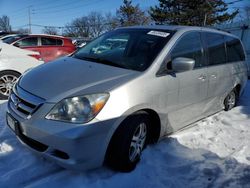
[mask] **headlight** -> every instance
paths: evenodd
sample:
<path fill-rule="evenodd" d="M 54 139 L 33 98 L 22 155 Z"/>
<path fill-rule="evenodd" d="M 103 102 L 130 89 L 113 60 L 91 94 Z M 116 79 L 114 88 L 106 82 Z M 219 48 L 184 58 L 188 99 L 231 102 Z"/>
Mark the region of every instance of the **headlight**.
<path fill-rule="evenodd" d="M 52 110 L 47 114 L 46 119 L 76 123 L 85 123 L 91 120 L 99 113 L 106 103 L 109 97 L 109 94 L 105 93 L 100 93 L 102 94 L 96 94 L 80 96 L 71 98 L 67 98 L 63 100 L 54 106 Z"/>

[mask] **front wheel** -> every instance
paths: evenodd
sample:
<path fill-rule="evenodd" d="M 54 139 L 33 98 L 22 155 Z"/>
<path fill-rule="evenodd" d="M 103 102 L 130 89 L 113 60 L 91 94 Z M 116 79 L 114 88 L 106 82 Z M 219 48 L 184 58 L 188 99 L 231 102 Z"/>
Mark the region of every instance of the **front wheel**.
<path fill-rule="evenodd" d="M 229 111 L 230 110 L 234 107 L 235 107 L 236 103 L 236 99 L 237 99 L 235 90 L 232 90 L 227 96 L 224 101 L 225 111 Z"/>
<path fill-rule="evenodd" d="M 149 115 L 145 112 L 138 112 L 125 119 L 124 121 L 118 128 L 112 138 L 107 152 L 106 159 L 107 164 L 112 168 L 116 170 L 124 172 L 128 172 L 132 171 L 140 160 L 141 154 L 147 143 L 149 138 L 148 139 L 149 121 L 150 123 Z"/>
<path fill-rule="evenodd" d="M 20 76 L 21 74 L 18 73 L 13 71 L 2 71 L 4 72 L 0 72 L 0 100 L 3 100 L 8 99 L 9 96 L 11 92 L 13 86 L 16 82 Z"/>

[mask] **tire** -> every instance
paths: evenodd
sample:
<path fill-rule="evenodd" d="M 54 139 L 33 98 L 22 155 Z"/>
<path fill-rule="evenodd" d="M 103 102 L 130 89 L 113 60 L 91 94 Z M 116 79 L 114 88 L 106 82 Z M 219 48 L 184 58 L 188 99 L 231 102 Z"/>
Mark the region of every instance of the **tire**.
<path fill-rule="evenodd" d="M 125 172 L 129 172 L 135 169 L 136 165 L 140 160 L 142 150 L 146 147 L 149 139 L 149 134 L 148 134 L 150 119 L 148 113 L 141 111 L 126 118 L 118 128 L 114 134 L 109 145 L 106 156 L 106 164 L 113 169 L 118 171 Z"/>
<path fill-rule="evenodd" d="M 225 111 L 229 111 L 230 110 L 236 106 L 237 98 L 237 94 L 235 90 L 235 89 L 231 91 L 227 96 L 224 101 L 224 109 Z"/>
<path fill-rule="evenodd" d="M 0 72 L 0 100 L 4 100 L 8 99 L 9 96 L 13 86 L 21 75 L 22 74 L 12 71 L 2 71 L 4 72 Z"/>

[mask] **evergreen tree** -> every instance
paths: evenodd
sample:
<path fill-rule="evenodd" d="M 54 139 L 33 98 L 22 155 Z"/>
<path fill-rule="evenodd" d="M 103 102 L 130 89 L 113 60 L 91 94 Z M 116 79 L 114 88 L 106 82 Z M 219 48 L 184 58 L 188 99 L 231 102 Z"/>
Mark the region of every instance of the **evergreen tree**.
<path fill-rule="evenodd" d="M 228 11 L 228 7 L 227 3 L 222 0 L 159 0 L 159 6 L 150 7 L 149 13 L 151 17 L 156 23 L 161 24 L 189 25 L 203 26 L 204 25 L 212 25 L 221 23 L 232 20 L 240 12 L 237 10 L 230 13 Z"/>
<path fill-rule="evenodd" d="M 144 11 L 141 10 L 138 4 L 134 6 L 132 4 L 132 0 L 124 0 L 123 3 L 117 11 L 116 16 L 117 14 L 117 20 L 119 23 L 119 25 L 124 26 L 140 25 L 144 25 L 149 23 L 149 18 Z"/>

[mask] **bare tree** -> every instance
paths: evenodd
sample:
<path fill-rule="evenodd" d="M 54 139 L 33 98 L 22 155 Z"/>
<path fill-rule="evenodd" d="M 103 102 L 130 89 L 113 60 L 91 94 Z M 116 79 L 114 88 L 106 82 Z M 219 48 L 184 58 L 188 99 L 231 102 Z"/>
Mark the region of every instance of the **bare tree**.
<path fill-rule="evenodd" d="M 88 22 L 90 26 L 90 37 L 93 38 L 97 37 L 103 33 L 105 29 L 105 19 L 101 13 L 96 12 L 92 12 L 86 17 L 88 18 Z"/>
<path fill-rule="evenodd" d="M 63 35 L 71 37 L 79 37 L 90 38 L 94 38 L 106 31 L 106 20 L 104 16 L 100 13 L 96 12 L 92 12 L 85 16 L 74 19 L 72 22 L 66 25 L 64 30 Z"/>
<path fill-rule="evenodd" d="M 59 32 L 57 28 L 53 27 L 46 27 L 43 29 L 43 33 L 51 35 L 58 35 Z"/>
<path fill-rule="evenodd" d="M 109 13 L 105 14 L 105 24 L 106 22 L 105 27 L 105 31 L 109 31 L 113 30 L 118 27 L 119 23 L 119 21 L 116 16 L 112 15 L 109 11 Z"/>
<path fill-rule="evenodd" d="M 77 18 L 75 19 L 70 23 L 65 26 L 63 33 L 63 35 L 71 37 L 89 37 L 90 35 L 90 25 L 86 16 L 82 16 L 84 17 Z"/>
<path fill-rule="evenodd" d="M 0 16 L 0 30 L 6 32 L 11 32 L 11 28 L 10 21 L 9 17 L 5 15 L 4 14 L 1 18 Z"/>

